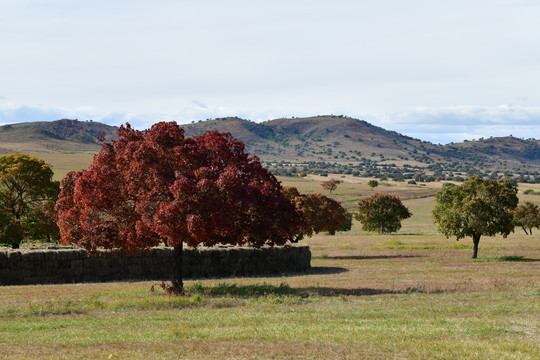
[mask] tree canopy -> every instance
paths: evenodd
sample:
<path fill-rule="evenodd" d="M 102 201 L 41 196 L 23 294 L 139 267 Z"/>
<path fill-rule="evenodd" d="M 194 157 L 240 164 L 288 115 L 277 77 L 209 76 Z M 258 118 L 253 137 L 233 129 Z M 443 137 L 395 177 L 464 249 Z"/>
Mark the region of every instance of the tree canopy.
<path fill-rule="evenodd" d="M 469 236 L 473 238 L 473 258 L 477 258 L 479 241 L 482 235 L 493 236 L 500 233 L 504 238 L 514 230 L 513 215 L 518 202 L 517 189 L 506 179 L 497 181 L 489 179 L 483 179 L 473 176 L 459 186 L 443 187 L 436 195 L 436 203 L 433 213 L 434 220 L 438 225 L 438 230 L 447 237 L 454 236 L 459 239 Z"/>
<path fill-rule="evenodd" d="M 295 187 L 283 187 L 283 194 L 294 204 L 296 209 L 302 215 L 302 223 L 300 231 L 292 241 L 296 242 L 300 240 L 305 236 L 311 236 L 320 232 L 327 232 L 333 236 L 337 230 L 345 231 L 351 230 L 347 223 L 349 219 L 347 210 L 343 208 L 339 202 L 324 195 L 320 194 L 300 194 Z"/>
<path fill-rule="evenodd" d="M 522 228 L 526 234 L 532 234 L 532 228 L 540 228 L 540 207 L 537 205 L 529 201 L 524 202 L 526 203 L 520 205 L 515 209 L 514 214 L 514 225 Z"/>
<path fill-rule="evenodd" d="M 321 185 L 324 189 L 329 191 L 331 195 L 332 191 L 336 190 L 338 185 L 344 181 L 336 179 L 331 178 L 333 179 L 330 179 L 321 183 Z"/>
<path fill-rule="evenodd" d="M 174 246 L 177 260 L 173 284 L 175 292 L 182 292 L 181 259 L 183 242 L 190 246 L 224 244 L 252 244 L 256 246 L 283 244 L 299 231 L 300 217 L 294 207 L 281 193 L 281 186 L 277 179 L 262 167 L 257 157 L 249 157 L 244 151 L 244 145 L 229 134 L 213 131 L 191 138 L 185 138 L 183 129 L 173 122 L 167 123 L 161 122 L 143 132 L 132 129 L 129 124 L 119 128 L 119 140 L 104 144 L 88 169 L 82 172 L 69 174 L 62 182 L 60 198 L 57 207 L 62 243 L 74 242 L 92 251 L 99 247 L 129 250 L 156 246 L 162 241 L 168 246 Z"/>
<path fill-rule="evenodd" d="M 58 232 L 53 220 L 52 208 L 57 197 L 59 183 L 52 180 L 53 174 L 52 167 L 36 157 L 24 154 L 12 154 L 0 156 L 0 242 L 12 245 L 13 248 L 18 248 L 21 242 L 26 236 L 55 238 Z"/>
<path fill-rule="evenodd" d="M 355 215 L 356 219 L 362 223 L 363 230 L 368 231 L 376 231 L 380 233 L 389 233 L 398 231 L 401 227 L 401 221 L 410 217 L 411 214 L 397 195 L 376 193 L 375 194 L 365 199 L 359 201 L 358 206 L 358 211 Z"/>
<path fill-rule="evenodd" d="M 379 185 L 378 181 L 373 179 L 368 181 L 368 185 L 372 190 Z"/>

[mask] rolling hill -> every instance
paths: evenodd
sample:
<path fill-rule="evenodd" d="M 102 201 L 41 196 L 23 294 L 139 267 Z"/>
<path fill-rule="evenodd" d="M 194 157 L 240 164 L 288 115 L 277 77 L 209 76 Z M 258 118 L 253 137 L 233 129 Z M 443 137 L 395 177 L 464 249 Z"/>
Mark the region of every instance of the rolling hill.
<path fill-rule="evenodd" d="M 264 161 L 288 161 L 293 162 L 320 161 L 344 164 L 363 162 L 367 159 L 381 163 L 407 164 L 413 166 L 459 162 L 481 167 L 505 169 L 526 168 L 540 168 L 540 141 L 533 139 L 528 140 L 512 137 L 482 139 L 455 144 L 439 145 L 417 139 L 375 126 L 365 121 L 342 116 L 318 116 L 305 118 L 284 118 L 257 123 L 237 118 L 224 118 L 183 125 L 187 135 L 192 136 L 201 134 L 208 130 L 228 131 L 244 142 L 249 153 L 256 154 Z"/>
<path fill-rule="evenodd" d="M 316 116 L 304 118 L 282 118 L 259 123 L 234 117 L 195 122 L 183 125 L 186 136 L 197 136 L 209 130 L 228 132 L 245 143 L 248 153 L 259 156 L 262 161 L 269 163 L 329 163 L 341 166 L 364 164 L 370 165 L 421 168 L 445 167 L 451 170 L 457 166 L 494 171 L 526 171 L 533 174 L 540 170 L 540 140 L 509 137 L 491 138 L 444 145 L 437 145 L 378 127 L 363 121 L 344 116 Z M 13 124 L 0 127 L 0 153 L 23 152 L 52 155 L 56 153 L 94 153 L 99 151 L 98 135 L 104 134 L 106 142 L 116 138 L 117 128 L 97 122 L 63 119 L 56 121 Z"/>
<path fill-rule="evenodd" d="M 105 141 L 109 141 L 117 137 L 117 128 L 97 122 L 63 119 L 51 122 L 31 122 L 5 125 L 0 127 L 0 153 L 24 152 L 27 153 L 39 153 L 94 152 L 99 151 L 100 147 L 98 137 L 105 134 Z"/>

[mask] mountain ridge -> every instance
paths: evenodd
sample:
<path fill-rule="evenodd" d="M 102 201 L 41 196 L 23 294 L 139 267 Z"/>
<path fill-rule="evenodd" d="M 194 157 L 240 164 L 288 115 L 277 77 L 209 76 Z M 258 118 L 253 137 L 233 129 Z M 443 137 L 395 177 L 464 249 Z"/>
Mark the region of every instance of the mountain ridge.
<path fill-rule="evenodd" d="M 341 164 L 351 164 L 373 162 L 380 164 L 394 163 L 400 166 L 429 166 L 439 163 L 452 163 L 459 162 L 480 168 L 501 169 L 540 169 L 540 141 L 535 139 L 523 139 L 510 136 L 481 139 L 441 145 L 418 139 L 376 126 L 365 121 L 341 115 L 319 115 L 321 116 L 281 118 L 258 123 L 236 117 L 219 118 L 179 125 L 184 129 L 186 136 L 198 136 L 209 130 L 228 132 L 245 143 L 247 153 L 259 156 L 262 161 L 299 163 L 318 162 Z M 105 134 L 105 141 L 115 140 L 118 128 L 97 122 L 63 119 L 50 122 L 33 122 L 5 125 L 0 127 L 0 153 L 15 152 L 49 153 L 60 152 L 95 152 L 99 150 L 98 135 Z"/>

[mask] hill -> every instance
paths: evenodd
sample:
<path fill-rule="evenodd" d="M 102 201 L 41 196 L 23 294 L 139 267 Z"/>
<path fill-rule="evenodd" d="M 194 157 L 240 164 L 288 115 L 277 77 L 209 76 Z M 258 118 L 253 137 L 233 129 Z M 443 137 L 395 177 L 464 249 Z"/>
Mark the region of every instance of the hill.
<path fill-rule="evenodd" d="M 371 161 L 381 163 L 427 167 L 437 163 L 453 163 L 468 164 L 479 168 L 502 169 L 511 169 L 540 168 L 540 141 L 533 139 L 528 140 L 512 137 L 493 138 L 439 145 L 417 139 L 375 126 L 365 121 L 342 116 L 318 116 L 305 118 L 283 118 L 257 123 L 237 118 L 224 118 L 183 125 L 187 135 L 192 136 L 201 134 L 208 130 L 228 131 L 244 142 L 249 153 L 257 155 L 264 161 L 277 162 L 282 161 L 297 162 L 328 162 L 342 164 Z"/>
<path fill-rule="evenodd" d="M 51 122 L 33 122 L 5 125 L 0 127 L 0 153 L 10 153 L 14 152 L 37 153 L 76 152 L 94 152 L 99 151 L 100 147 L 98 137 L 105 134 L 105 140 L 109 141 L 117 137 L 117 128 L 97 122 L 63 119 Z"/>
<path fill-rule="evenodd" d="M 276 171 L 296 164 L 304 168 L 351 173 L 361 173 L 367 176 L 392 175 L 409 173 L 409 179 L 414 173 L 459 175 L 513 173 L 535 176 L 540 176 L 540 140 L 509 137 L 481 139 L 443 145 L 434 144 L 375 126 L 365 121 L 343 116 L 316 116 L 304 118 L 282 118 L 259 123 L 235 117 L 222 118 L 180 125 L 185 129 L 186 136 L 197 136 L 211 129 L 229 133 L 244 142 L 248 153 L 259 156 L 266 165 Z M 63 119 L 56 121 L 13 124 L 0 127 L 0 153 L 17 152 L 49 154 L 48 159 L 55 153 L 96 153 L 99 149 L 98 135 L 104 134 L 107 142 L 116 137 L 117 128 L 96 122 Z"/>
<path fill-rule="evenodd" d="M 285 118 L 272 120 L 261 123 L 257 123 L 237 118 L 223 118 L 191 124 L 182 125 L 186 131 L 186 135 L 192 136 L 201 134 L 208 130 L 228 131 L 244 142 L 248 151 L 267 161 L 289 161 L 293 162 L 322 161 L 338 163 L 348 163 L 352 161 L 361 161 L 361 158 L 372 158 L 378 161 L 391 158 L 403 159 L 409 157 L 411 161 L 422 160 L 421 156 L 409 155 L 410 149 L 421 146 L 424 142 L 370 124 L 364 121 L 341 116 L 318 116 L 306 118 Z M 427 143 L 430 149 L 436 145 Z"/>

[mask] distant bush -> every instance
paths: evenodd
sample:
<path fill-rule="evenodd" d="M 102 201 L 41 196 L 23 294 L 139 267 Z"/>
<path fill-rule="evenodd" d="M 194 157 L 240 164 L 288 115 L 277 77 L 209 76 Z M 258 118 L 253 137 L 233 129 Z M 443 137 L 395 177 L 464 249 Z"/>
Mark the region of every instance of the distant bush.
<path fill-rule="evenodd" d="M 523 194 L 530 195 L 540 195 L 540 191 L 535 191 L 531 189 L 526 189 L 528 190 L 523 191 Z"/>

